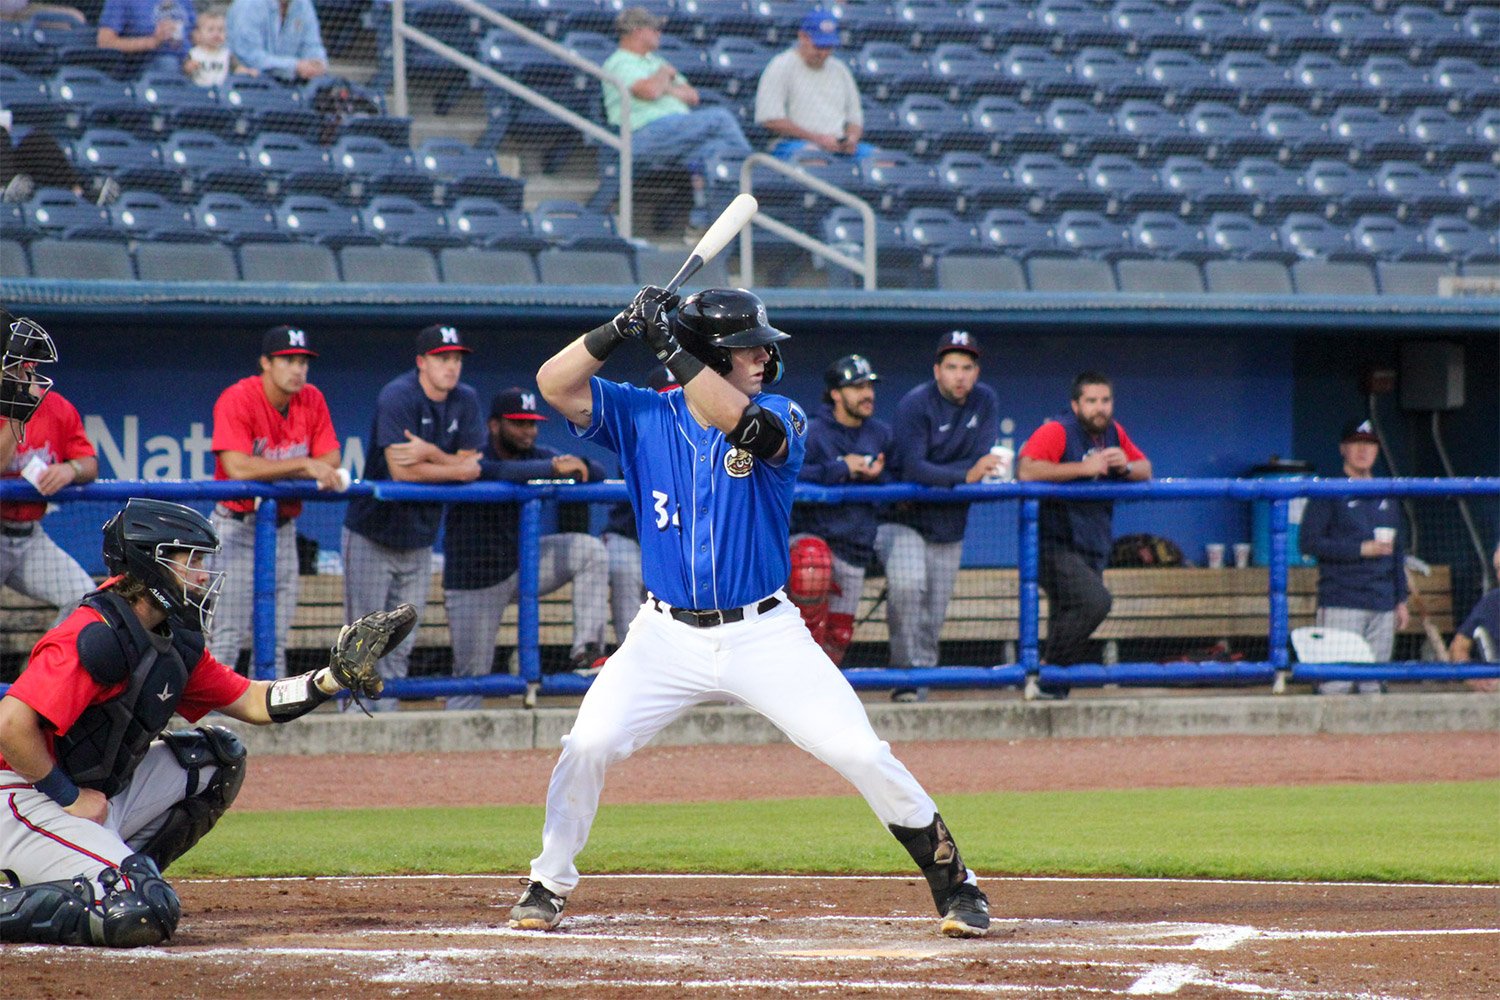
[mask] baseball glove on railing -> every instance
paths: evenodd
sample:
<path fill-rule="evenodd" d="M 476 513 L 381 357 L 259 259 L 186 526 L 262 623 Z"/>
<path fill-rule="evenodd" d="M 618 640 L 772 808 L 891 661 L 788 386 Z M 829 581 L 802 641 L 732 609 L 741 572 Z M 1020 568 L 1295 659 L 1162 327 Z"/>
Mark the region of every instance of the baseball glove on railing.
<path fill-rule="evenodd" d="M 383 681 L 377 669 L 377 661 L 404 640 L 417 624 L 417 609 L 411 604 L 405 603 L 392 610 L 372 612 L 343 627 L 331 649 L 329 667 L 334 679 L 350 691 L 358 704 L 364 709 L 361 697 L 377 698 L 383 689 Z"/>

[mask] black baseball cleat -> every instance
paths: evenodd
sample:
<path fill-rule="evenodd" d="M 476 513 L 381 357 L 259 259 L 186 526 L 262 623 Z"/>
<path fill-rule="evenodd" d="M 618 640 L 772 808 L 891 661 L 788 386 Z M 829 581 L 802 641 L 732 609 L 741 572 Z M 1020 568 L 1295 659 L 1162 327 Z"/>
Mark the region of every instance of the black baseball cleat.
<path fill-rule="evenodd" d="M 964 884 L 953 890 L 944 908 L 940 928 L 944 935 L 955 937 L 982 937 L 988 933 L 990 925 L 987 896 L 974 885 Z"/>
<path fill-rule="evenodd" d="M 529 881 L 527 890 L 510 912 L 509 927 L 516 929 L 548 931 L 554 929 L 560 922 L 566 898 L 550 891 L 538 881 Z"/>

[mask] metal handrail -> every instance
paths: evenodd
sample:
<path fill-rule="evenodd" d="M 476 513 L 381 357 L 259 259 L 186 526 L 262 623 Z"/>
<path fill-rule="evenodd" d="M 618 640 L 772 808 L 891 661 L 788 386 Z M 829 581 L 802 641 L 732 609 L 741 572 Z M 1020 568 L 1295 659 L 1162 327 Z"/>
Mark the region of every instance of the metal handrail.
<path fill-rule="evenodd" d="M 595 77 L 621 93 L 622 123 L 618 134 L 585 118 L 533 89 L 449 46 L 430 35 L 404 22 L 405 0 L 392 0 L 392 60 L 393 82 L 392 109 L 399 117 L 409 115 L 404 42 L 409 40 L 443 57 L 466 71 L 490 82 L 527 103 L 544 111 L 619 153 L 619 211 L 618 232 L 626 239 L 631 238 L 633 227 L 632 129 L 629 111 L 631 104 L 629 90 L 624 83 L 595 64 L 541 34 L 474 0 L 449 0 L 454 4 L 506 30 L 566 63 Z"/>
<path fill-rule="evenodd" d="M 868 202 L 821 179 L 796 166 L 764 153 L 752 153 L 742 164 L 740 172 L 740 192 L 753 194 L 751 179 L 753 169 L 758 165 L 770 168 L 829 198 L 854 208 L 861 213 L 864 234 L 862 262 L 759 211 L 751 218 L 754 225 L 743 228 L 740 238 L 741 274 L 746 284 L 753 282 L 753 227 L 758 225 L 811 252 L 862 276 L 864 290 L 876 290 L 876 233 L 874 212 Z"/>

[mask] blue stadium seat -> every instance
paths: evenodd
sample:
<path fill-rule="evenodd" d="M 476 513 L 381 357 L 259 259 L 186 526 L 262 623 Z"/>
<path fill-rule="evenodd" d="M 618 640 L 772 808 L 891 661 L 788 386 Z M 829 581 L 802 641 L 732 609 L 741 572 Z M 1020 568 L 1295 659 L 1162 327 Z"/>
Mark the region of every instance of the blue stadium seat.
<path fill-rule="evenodd" d="M 944 93 L 947 89 L 946 83 L 932 75 L 926 56 L 891 42 L 871 42 L 866 44 L 854 55 L 853 68 L 862 93 L 868 99 L 884 102 L 893 102 L 912 93 Z"/>
<path fill-rule="evenodd" d="M 1128 51 L 1134 54 L 1163 47 L 1191 47 L 1196 41 L 1191 31 L 1187 29 L 1178 10 L 1172 6 L 1153 0 L 1119 0 L 1112 7 L 1109 15 L 1112 23 L 1127 40 L 1126 45 Z"/>
<path fill-rule="evenodd" d="M 1280 147 L 1276 140 L 1261 134 L 1257 121 L 1225 102 L 1205 101 L 1194 104 L 1186 113 L 1185 122 L 1190 134 L 1208 144 L 1203 152 L 1204 159 L 1230 161 L 1245 156 L 1275 155 Z"/>
<path fill-rule="evenodd" d="M 1331 118 L 1329 125 L 1331 136 L 1348 146 L 1350 160 L 1395 159 L 1420 159 L 1425 152 L 1423 145 L 1407 135 L 1400 119 L 1380 112 L 1371 107 L 1340 107 Z"/>
<path fill-rule="evenodd" d="M 931 208 L 913 208 L 905 214 L 902 223 L 906 239 L 912 244 L 934 253 L 952 250 L 978 248 L 979 238 L 974 225 L 943 209 Z"/>
<path fill-rule="evenodd" d="M 1298 101 L 1315 111 L 1330 105 L 1340 105 L 1351 102 L 1371 102 L 1375 97 L 1364 86 L 1354 69 L 1325 52 L 1305 52 L 1294 61 L 1290 71 L 1291 81 L 1302 89 L 1302 98 Z"/>
<path fill-rule="evenodd" d="M 417 149 L 414 158 L 416 167 L 429 175 L 437 186 L 434 193 L 442 201 L 466 197 L 490 198 L 501 202 L 518 211 L 521 209 L 525 183 L 520 179 L 500 173 L 495 156 L 484 150 L 471 147 L 459 140 L 446 138 L 434 138 L 426 141 Z"/>
<path fill-rule="evenodd" d="M 1393 197 L 1376 189 L 1372 173 L 1368 170 L 1356 168 L 1344 160 L 1330 159 L 1318 159 L 1309 164 L 1303 174 L 1305 190 L 1323 201 L 1323 214 L 1329 218 L 1340 217 L 1351 218 L 1373 212 L 1395 212 L 1398 204 Z"/>
<path fill-rule="evenodd" d="M 1357 220 L 1351 229 L 1351 239 L 1355 247 L 1379 259 L 1386 260 L 1435 260 L 1439 255 L 1427 248 L 1421 231 L 1415 227 L 1404 224 L 1391 215 L 1365 215 Z"/>
<path fill-rule="evenodd" d="M 1233 174 L 1237 190 L 1256 199 L 1251 214 L 1260 217 L 1268 217 L 1295 211 L 1321 211 L 1323 206 L 1320 199 L 1306 191 L 1304 181 L 1299 172 L 1268 158 L 1249 157 L 1242 160 L 1234 167 Z"/>
<path fill-rule="evenodd" d="M 1494 216 L 1500 213 L 1500 169 L 1488 163 L 1473 162 L 1456 164 L 1448 172 L 1445 179 L 1448 190 L 1467 200 L 1470 206 L 1467 211 L 1473 216 Z"/>
<path fill-rule="evenodd" d="M 1159 100 L 1165 93 L 1165 87 L 1146 80 L 1137 61 L 1115 48 L 1089 47 L 1080 50 L 1072 60 L 1073 77 L 1093 90 L 1089 98 L 1098 104 L 1111 106 L 1126 99 L 1137 98 Z"/>
<path fill-rule="evenodd" d="M 1500 150 L 1500 107 L 1482 110 L 1475 118 L 1472 125 L 1472 130 L 1476 139 L 1492 148 L 1492 155 L 1494 150 Z"/>
<path fill-rule="evenodd" d="M 1394 33 L 1388 17 L 1367 3 L 1333 3 L 1324 9 L 1319 20 L 1321 32 L 1337 44 L 1340 57 L 1346 59 L 1374 52 L 1390 52 L 1404 47 L 1400 37 Z"/>
<path fill-rule="evenodd" d="M 1377 281 L 1382 295 L 1411 295 L 1436 296 L 1439 292 L 1441 280 L 1444 276 L 1451 276 L 1457 273 L 1457 265 L 1451 261 L 1396 261 L 1378 260 L 1375 265 Z"/>
<path fill-rule="evenodd" d="M 1247 111 L 1273 102 L 1295 100 L 1301 96 L 1301 87 L 1293 83 L 1288 69 L 1257 53 L 1249 52 L 1229 52 L 1217 62 L 1218 77 L 1239 90 L 1239 105 Z"/>
<path fill-rule="evenodd" d="M 1326 116 L 1308 111 L 1294 104 L 1274 104 L 1264 107 L 1257 119 L 1257 126 L 1261 135 L 1277 144 L 1280 157 L 1289 160 L 1303 160 L 1324 156 L 1341 156 L 1346 154 L 1347 142 L 1330 134 Z"/>
<path fill-rule="evenodd" d="M 577 249 L 615 250 L 628 245 L 618 236 L 612 217 L 590 211 L 576 202 L 565 200 L 547 200 L 539 203 L 531 213 L 533 232 L 555 244 L 562 244 Z"/>
<path fill-rule="evenodd" d="M 1002 76 L 1025 104 L 1064 96 L 1089 96 L 1091 85 L 1073 78 L 1070 64 L 1043 47 L 1035 45 L 1014 45 L 1007 49 L 999 59 Z"/>
<path fill-rule="evenodd" d="M 1383 111 L 1441 102 L 1446 96 L 1444 89 L 1436 84 L 1433 77 L 1425 68 L 1411 63 L 1398 55 L 1371 55 L 1359 67 L 1359 79 L 1370 92 L 1374 103 Z"/>
<path fill-rule="evenodd" d="M 1036 7 L 1036 20 L 1039 26 L 1051 34 L 1055 47 L 1069 49 L 1092 45 L 1117 45 L 1123 42 L 1122 32 L 1113 24 L 1106 10 L 1086 0 L 1043 0 Z"/>
<path fill-rule="evenodd" d="M 716 88 L 732 98 L 742 94 L 753 94 L 760 75 L 768 62 L 778 53 L 776 49 L 748 38 L 726 37 L 715 40 L 709 48 L 705 65 L 701 71 L 704 84 Z"/>
<path fill-rule="evenodd" d="M 358 217 L 352 210 L 325 197 L 306 194 L 291 194 L 274 207 L 274 213 L 279 231 L 293 236 L 332 244 L 343 241 L 346 237 L 362 235 Z"/>
<path fill-rule="evenodd" d="M 1500 74 L 1491 49 L 1488 66 L 1473 59 L 1460 57 L 1444 57 L 1437 60 L 1432 67 L 1432 81 L 1449 101 L 1451 108 L 1456 104 L 1472 109 L 1493 108 L 1500 103 Z"/>
<path fill-rule="evenodd" d="M 40 278 L 94 282 L 102 280 L 132 281 L 137 277 L 124 235 L 95 232 L 86 234 L 70 232 L 61 238 L 45 237 L 31 242 L 30 249 L 33 276 Z"/>
<path fill-rule="evenodd" d="M 1458 216 L 1447 215 L 1429 219 L 1424 229 L 1424 240 L 1427 247 L 1453 260 L 1468 263 L 1493 263 L 1500 259 L 1500 247 L 1493 227 L 1479 227 Z"/>
<path fill-rule="evenodd" d="M 945 85 L 944 97 L 955 103 L 972 100 L 978 97 L 1013 88 L 1004 83 L 997 61 L 993 54 L 983 52 L 968 44 L 944 43 L 936 48 L 930 58 L 931 73 Z"/>
<path fill-rule="evenodd" d="M 600 65 L 618 48 L 617 39 L 601 32 L 585 30 L 570 30 L 559 40 L 563 47 L 583 58 Z M 673 63 L 678 69 L 686 74 L 691 72 L 692 63 L 681 65 Z"/>
<path fill-rule="evenodd" d="M 951 0 L 898 0 L 892 6 L 894 17 L 903 27 L 907 45 L 915 50 L 956 43 L 976 48 L 981 34 L 968 17 L 964 6 Z M 786 6 L 793 12 L 799 9 L 799 4 L 793 3 Z"/>
<path fill-rule="evenodd" d="M 1288 262 L 1295 256 L 1282 246 L 1279 234 L 1274 228 L 1248 215 L 1233 213 L 1215 213 L 1205 226 L 1205 237 L 1208 248 L 1242 260 Z"/>
<path fill-rule="evenodd" d="M 1039 219 L 1019 209 L 1000 208 L 987 211 L 978 223 L 978 232 L 981 243 L 985 248 L 1003 253 L 1012 257 L 1023 258 L 1034 254 L 1052 252 L 1056 247 L 1056 232 L 1054 223 Z"/>
<path fill-rule="evenodd" d="M 952 206 L 958 211 L 971 214 L 984 212 L 997 207 L 1020 207 L 1029 199 L 1027 190 L 1016 183 L 1008 166 L 991 161 L 980 155 L 971 153 L 952 153 L 944 156 L 936 166 L 937 181 L 949 190 Z"/>
<path fill-rule="evenodd" d="M 1102 259 L 1110 259 L 1136 252 L 1131 242 L 1129 229 L 1119 222 L 1096 212 L 1086 211 L 1066 211 L 1059 217 L 1055 227 L 1057 244 L 1060 249 L 1074 253 Z"/>
<path fill-rule="evenodd" d="M 1178 210 L 1180 214 L 1206 216 L 1216 212 L 1251 212 L 1256 201 L 1252 194 L 1238 190 L 1231 171 L 1222 165 L 1210 163 L 1195 157 L 1175 156 L 1164 160 L 1160 172 L 1162 188 L 1179 199 Z"/>
<path fill-rule="evenodd" d="M 412 245 L 366 245 L 358 243 L 349 243 L 339 247 L 337 253 L 342 281 L 380 286 L 407 284 L 437 284 L 441 279 L 433 252 L 425 247 Z"/>
<path fill-rule="evenodd" d="M 1316 14 L 1302 4 L 1283 0 L 1265 0 L 1252 9 L 1247 20 L 1248 28 L 1262 40 L 1261 49 L 1273 58 L 1289 53 L 1305 51 L 1310 47 L 1323 47 Z"/>
<path fill-rule="evenodd" d="M 914 207 L 951 208 L 956 206 L 956 195 L 952 187 L 939 179 L 935 166 L 904 153 L 882 150 L 861 163 L 858 168 L 866 191 L 865 196 L 878 212 L 892 216 L 899 215 Z"/>
<path fill-rule="evenodd" d="M 1186 259 L 1167 260 L 1126 258 L 1116 262 L 1115 270 L 1120 292 L 1162 295 L 1201 294 L 1204 290 L 1204 281 L 1200 266 L 1194 261 Z"/>
<path fill-rule="evenodd" d="M 0 106 L 12 113 L 13 127 L 41 127 L 56 135 L 62 134 L 66 113 L 65 108 L 50 101 L 46 81 L 15 66 L 0 61 Z M 0 60 L 5 54 L 0 50 Z"/>
<path fill-rule="evenodd" d="M 901 99 L 896 114 L 901 125 L 913 133 L 912 150 L 919 156 L 937 156 L 949 151 L 981 151 L 988 148 L 989 142 L 986 133 L 971 128 L 967 115 L 963 110 L 938 97 L 928 94 L 912 94 Z"/>
<path fill-rule="evenodd" d="M 487 249 L 476 247 L 445 248 L 437 252 L 443 283 L 454 284 L 533 286 L 538 282 L 535 259 L 531 253 L 519 250 Z"/>
<path fill-rule="evenodd" d="M 1394 11 L 1390 19 L 1391 30 L 1413 58 L 1429 59 L 1441 56 L 1467 54 L 1473 47 L 1463 34 L 1460 18 L 1421 3 L 1405 3 Z"/>
<path fill-rule="evenodd" d="M 104 128 L 91 128 L 72 144 L 72 160 L 79 169 L 88 172 L 111 172 L 126 167 L 160 163 L 160 153 L 155 145 L 144 141 L 123 130 Z"/>
<path fill-rule="evenodd" d="M 1114 114 L 1118 133 L 1135 140 L 1137 158 L 1158 157 L 1174 154 L 1203 155 L 1211 145 L 1208 140 L 1189 131 L 1186 122 L 1179 113 L 1146 100 L 1134 99 L 1123 102 Z"/>
<path fill-rule="evenodd" d="M 1471 51 L 1482 51 L 1500 44 L 1500 8 L 1484 5 L 1470 5 L 1465 11 L 1460 22 L 1460 32 L 1471 47 Z"/>
<path fill-rule="evenodd" d="M 211 131 L 181 130 L 171 134 L 160 146 L 160 157 L 163 168 L 180 171 L 184 176 L 186 194 L 213 191 L 238 194 L 255 193 L 257 197 L 266 198 L 266 175 L 262 169 L 251 167 L 242 146 L 225 141 Z"/>
<path fill-rule="evenodd" d="M 292 282 L 335 284 L 340 281 L 337 259 L 331 247 L 308 243 L 255 241 L 244 243 L 238 251 L 241 274 L 244 281 L 282 284 Z"/>
<path fill-rule="evenodd" d="M 1200 51 L 1205 54 L 1256 45 L 1261 41 L 1253 32 L 1243 11 L 1233 6 L 1213 0 L 1194 0 L 1185 10 L 1183 16 L 1184 27 L 1198 40 Z"/>
<path fill-rule="evenodd" d="M 1138 142 L 1134 137 L 1116 132 L 1114 118 L 1088 100 L 1081 98 L 1059 98 L 1048 104 L 1043 113 L 1043 122 L 1056 136 L 1056 147 L 1066 159 L 1101 153 L 1134 151 Z"/>
<path fill-rule="evenodd" d="M 1085 173 L 1090 189 L 1108 195 L 1105 211 L 1107 215 L 1132 214 L 1144 211 L 1174 210 L 1181 200 L 1173 193 L 1162 187 L 1159 175 L 1156 171 L 1126 156 L 1115 154 L 1102 154 L 1089 161 Z"/>
<path fill-rule="evenodd" d="M 1013 177 L 1032 193 L 1027 206 L 1034 212 L 1052 212 L 1070 209 L 1103 210 L 1109 200 L 1107 194 L 1092 189 L 1082 171 L 1058 158 L 1044 154 L 1025 154 L 1017 159 L 1013 168 Z"/>
<path fill-rule="evenodd" d="M 267 173 L 266 189 L 269 196 L 276 197 L 290 193 L 319 195 L 325 197 L 341 197 L 346 190 L 347 174 L 332 166 L 328 153 L 321 147 L 295 135 L 275 133 L 263 133 L 255 138 L 247 150 L 250 165 Z"/>
<path fill-rule="evenodd" d="M 1206 262 L 1203 266 L 1205 285 L 1209 293 L 1244 295 L 1290 295 L 1293 290 L 1291 278 L 1286 265 L 1278 260 L 1226 260 Z"/>
<path fill-rule="evenodd" d="M 391 146 L 382 140 L 368 136 L 346 136 L 336 142 L 329 152 L 331 165 L 346 175 L 344 190 L 352 201 L 358 202 L 375 195 L 394 195 L 407 197 L 431 203 L 434 199 L 434 181 L 430 175 L 417 169 L 410 149 Z"/>
<path fill-rule="evenodd" d="M 192 215 L 181 205 L 170 201 L 156 194 L 137 191 L 125 191 L 108 208 L 111 223 L 117 229 L 139 236 L 155 235 L 161 232 L 179 233 L 192 227 Z"/>
<path fill-rule="evenodd" d="M 969 109 L 969 121 L 973 128 L 990 136 L 988 155 L 995 156 L 1021 151 L 1036 151 L 1055 152 L 1059 148 L 1057 135 L 1046 127 L 1039 112 L 1010 98 L 991 96 L 978 99 Z"/>
<path fill-rule="evenodd" d="M 34 231 L 55 234 L 82 229 L 103 232 L 107 231 L 109 221 L 107 212 L 91 202 L 86 201 L 68 189 L 43 187 L 36 190 L 26 203 L 24 209 L 27 226 Z"/>
<path fill-rule="evenodd" d="M 1147 57 L 1143 65 L 1143 74 L 1147 79 L 1164 87 L 1166 91 L 1164 103 L 1168 108 L 1203 100 L 1215 100 L 1233 103 L 1239 99 L 1237 88 L 1220 80 L 1213 65 L 1203 61 L 1186 52 L 1159 48 Z"/>
<path fill-rule="evenodd" d="M 259 132 L 276 132 L 311 139 L 317 139 L 323 125 L 323 119 L 304 105 L 300 92 L 272 78 L 234 76 L 220 93 L 220 104 L 236 113 L 235 133 L 248 137 Z"/>
<path fill-rule="evenodd" d="M 1336 261 L 1319 258 L 1297 260 L 1290 267 L 1297 295 L 1372 296 L 1377 295 L 1377 288 L 1370 263 L 1365 261 Z"/>
<path fill-rule="evenodd" d="M 998 292 L 1026 292 L 1025 274 L 1020 263 L 1012 258 L 989 252 L 959 251 L 939 253 L 935 268 L 937 287 L 944 290 L 993 293 Z"/>
<path fill-rule="evenodd" d="M 450 233 L 443 210 L 398 195 L 382 195 L 373 198 L 359 212 L 361 227 L 365 233 L 377 236 L 383 242 L 434 248 L 463 245 L 466 241 L 463 235 Z"/>
<path fill-rule="evenodd" d="M 1203 229 L 1175 215 L 1162 212 L 1143 212 L 1130 221 L 1128 231 L 1132 246 L 1137 250 L 1154 257 L 1198 261 L 1222 256 L 1223 252 L 1209 248 Z"/>
<path fill-rule="evenodd" d="M 207 234 L 179 233 L 172 239 L 157 238 L 136 243 L 134 257 L 138 278 L 143 281 L 208 281 L 233 282 L 241 279 L 233 248 L 215 242 Z"/>
<path fill-rule="evenodd" d="M 134 105 L 134 94 L 130 85 L 99 70 L 87 67 L 72 66 L 58 69 L 47 82 L 47 92 L 52 101 L 64 107 L 64 126 L 70 130 L 76 131 L 82 127 L 85 113 L 105 114 L 113 106 L 128 108 Z"/>
<path fill-rule="evenodd" d="M 1103 259 L 1080 257 L 1065 252 L 1028 258 L 1025 265 L 1030 290 L 1034 292 L 1057 293 L 1089 293 L 1107 295 L 1117 291 L 1112 265 Z"/>
<path fill-rule="evenodd" d="M 99 112 L 91 111 L 88 116 L 91 122 L 106 123 L 145 138 L 154 139 L 170 131 L 173 126 L 175 113 L 179 107 L 217 107 L 217 92 L 212 88 L 197 87 L 179 71 L 148 70 L 133 86 L 134 104 L 116 104 Z"/>
<path fill-rule="evenodd" d="M 1035 5 L 1029 0 L 968 0 L 959 12 L 973 27 L 977 34 L 976 43 L 979 48 L 988 52 L 1000 51 L 1014 44 L 1037 44 L 1047 42 L 1050 34 L 1035 21 Z"/>
<path fill-rule="evenodd" d="M 476 197 L 458 199 L 447 210 L 446 215 L 448 232 L 477 245 L 534 253 L 547 247 L 548 242 L 533 231 L 530 217 L 501 202 L 489 199 Z"/>
<path fill-rule="evenodd" d="M 25 34 L 21 25 L 13 22 L 0 22 L 0 63 L 27 74 L 45 75 L 56 69 L 57 61 L 54 51 L 39 46 Z"/>
<path fill-rule="evenodd" d="M 885 216 L 876 216 L 876 259 L 880 287 L 933 287 L 935 283 L 935 258 L 921 247 L 910 243 L 899 221 Z M 851 256 L 861 258 L 864 241 L 863 219 L 858 211 L 850 207 L 842 206 L 831 210 L 823 219 L 819 227 L 824 241 L 838 247 Z M 850 281 L 850 272 L 830 270 L 830 284 Z"/>
<path fill-rule="evenodd" d="M 200 230 L 211 233 L 227 243 L 235 243 L 250 238 L 278 233 L 275 216 L 265 205 L 256 204 L 233 193 L 210 193 L 202 196 L 190 209 L 194 223 Z"/>
<path fill-rule="evenodd" d="M 1413 163 L 1403 162 L 1386 162 L 1376 170 L 1376 186 L 1379 191 L 1396 199 L 1400 205 L 1398 216 L 1403 219 L 1417 219 L 1445 213 L 1462 213 L 1467 207 L 1467 199 L 1447 188 L 1441 176 Z"/>
<path fill-rule="evenodd" d="M 1458 118 L 1439 108 L 1425 107 L 1414 110 L 1404 121 L 1405 136 L 1423 149 L 1423 159 L 1430 164 L 1447 164 L 1465 160 L 1483 160 L 1490 152 L 1489 146 L 1475 136 L 1470 122 Z"/>
<path fill-rule="evenodd" d="M 1347 228 L 1330 222 L 1322 216 L 1310 213 L 1292 213 L 1281 222 L 1279 229 L 1282 246 L 1292 251 L 1302 258 L 1313 258 L 1327 260 L 1342 260 L 1365 255 L 1353 247 Z"/>

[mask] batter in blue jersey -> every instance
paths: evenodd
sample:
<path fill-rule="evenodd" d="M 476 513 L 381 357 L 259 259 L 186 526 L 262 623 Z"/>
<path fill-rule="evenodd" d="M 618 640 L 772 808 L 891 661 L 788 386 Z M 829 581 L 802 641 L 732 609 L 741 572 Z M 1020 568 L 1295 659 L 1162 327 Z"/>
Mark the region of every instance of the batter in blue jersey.
<path fill-rule="evenodd" d="M 648 285 L 616 319 L 574 341 L 542 366 L 536 380 L 546 400 L 568 418 L 575 434 L 615 450 L 632 500 L 647 595 L 623 642 L 591 685 L 550 780 L 541 854 L 532 861 L 529 886 L 510 914 L 511 927 L 550 931 L 560 923 L 566 899 L 580 881 L 574 860 L 587 841 L 609 765 L 625 758 L 688 709 L 707 702 L 729 702 L 753 708 L 773 722 L 789 739 L 847 777 L 912 856 L 930 885 L 945 935 L 982 936 L 989 928 L 988 903 L 927 793 L 875 734 L 855 692 L 815 641 L 781 588 L 789 573 L 788 538 L 793 489 L 804 454 L 807 419 L 797 403 L 764 390 L 782 373 L 779 343 L 789 336 L 771 326 L 760 298 L 741 289 L 710 289 L 685 299 Z M 662 394 L 595 377 L 608 356 L 625 340 L 640 340 L 654 352 L 682 388 Z"/>

